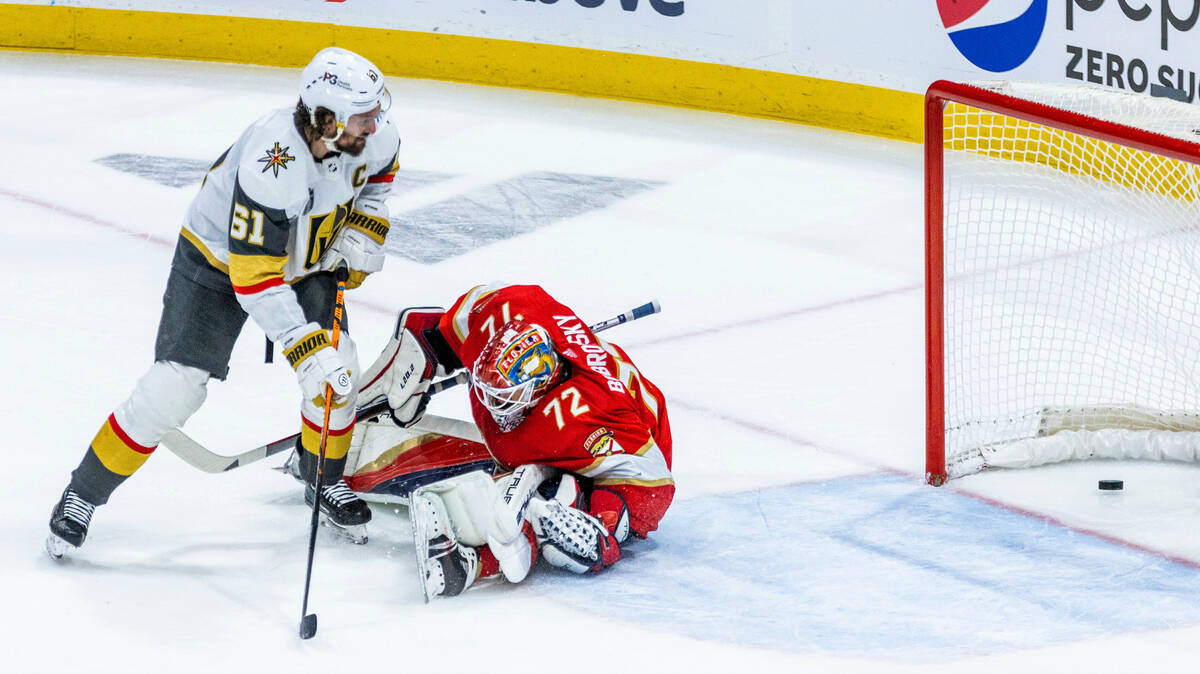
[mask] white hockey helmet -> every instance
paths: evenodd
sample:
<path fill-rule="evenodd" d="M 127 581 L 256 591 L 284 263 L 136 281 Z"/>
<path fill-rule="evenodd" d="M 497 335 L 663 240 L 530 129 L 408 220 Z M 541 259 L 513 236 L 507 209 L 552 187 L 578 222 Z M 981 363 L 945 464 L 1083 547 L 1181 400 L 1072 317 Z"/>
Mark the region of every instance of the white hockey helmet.
<path fill-rule="evenodd" d="M 350 116 L 372 111 L 376 106 L 380 107 L 380 119 L 391 107 L 391 96 L 386 87 L 384 77 L 378 68 L 364 57 L 348 50 L 336 47 L 320 50 L 302 71 L 300 91 L 300 99 L 309 110 L 311 124 L 318 126 L 315 113 L 318 107 L 324 107 L 334 113 L 338 129 L 333 139 L 327 139 L 327 143 L 335 142 L 341 135 Z"/>

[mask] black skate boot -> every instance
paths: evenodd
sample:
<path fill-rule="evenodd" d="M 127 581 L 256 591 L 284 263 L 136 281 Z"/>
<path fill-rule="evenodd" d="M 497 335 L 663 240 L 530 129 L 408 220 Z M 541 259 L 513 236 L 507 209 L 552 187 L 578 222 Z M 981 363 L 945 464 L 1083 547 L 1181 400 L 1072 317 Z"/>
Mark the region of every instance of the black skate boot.
<path fill-rule="evenodd" d="M 68 485 L 54 509 L 49 523 L 50 533 L 46 541 L 46 552 L 54 559 L 61 559 L 71 547 L 78 548 L 84 543 L 95 506 L 85 500 Z"/>
<path fill-rule="evenodd" d="M 350 490 L 343 479 L 321 488 L 320 510 L 323 522 L 356 544 L 363 544 L 367 542 L 366 523 L 371 520 L 371 512 L 368 504 Z M 305 500 L 310 508 L 314 504 L 315 493 L 313 483 L 305 483 Z"/>

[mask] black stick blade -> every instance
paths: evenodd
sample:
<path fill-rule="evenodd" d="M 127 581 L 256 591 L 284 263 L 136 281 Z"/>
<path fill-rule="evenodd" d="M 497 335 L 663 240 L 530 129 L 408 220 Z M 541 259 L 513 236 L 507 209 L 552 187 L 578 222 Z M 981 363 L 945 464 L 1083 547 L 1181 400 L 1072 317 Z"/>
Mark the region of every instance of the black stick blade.
<path fill-rule="evenodd" d="M 315 634 L 317 630 L 317 615 L 315 614 L 310 614 L 304 615 L 300 624 L 299 634 L 300 638 L 306 640 L 312 638 Z"/>

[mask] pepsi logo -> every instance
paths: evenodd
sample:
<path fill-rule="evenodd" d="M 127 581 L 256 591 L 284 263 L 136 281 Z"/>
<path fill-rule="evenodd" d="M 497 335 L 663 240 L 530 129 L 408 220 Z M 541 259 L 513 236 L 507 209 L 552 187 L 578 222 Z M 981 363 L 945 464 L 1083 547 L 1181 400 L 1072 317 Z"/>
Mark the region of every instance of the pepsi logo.
<path fill-rule="evenodd" d="M 1007 72 L 1025 63 L 1036 49 L 1045 28 L 1048 0 L 937 0 L 938 9 L 950 39 L 961 54 L 977 67 L 992 72 Z"/>

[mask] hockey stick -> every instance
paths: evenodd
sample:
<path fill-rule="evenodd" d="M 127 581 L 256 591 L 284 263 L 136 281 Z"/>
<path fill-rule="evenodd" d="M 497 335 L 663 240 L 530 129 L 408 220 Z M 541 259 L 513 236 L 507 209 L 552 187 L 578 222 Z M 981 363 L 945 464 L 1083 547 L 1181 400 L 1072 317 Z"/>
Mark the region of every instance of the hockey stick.
<path fill-rule="evenodd" d="M 593 333 L 603 331 L 618 325 L 660 312 L 661 308 L 657 300 L 652 301 L 625 312 L 617 316 L 595 324 L 588 327 Z M 469 372 L 465 369 L 453 377 L 449 377 L 432 383 L 429 388 L 430 395 L 436 394 L 452 387 L 467 383 L 469 379 Z M 380 411 L 385 411 L 386 407 Z"/>
<path fill-rule="evenodd" d="M 302 618 L 299 628 L 300 639 L 310 639 L 315 635 L 317 628 L 317 617 L 315 613 L 309 614 L 307 609 L 319 519 L 319 509 L 321 498 L 321 483 L 326 455 L 326 447 L 328 438 L 331 412 L 333 408 L 333 388 L 328 382 L 325 386 L 324 414 L 319 443 L 318 461 L 314 482 L 314 500 L 311 521 L 302 609 Z M 348 273 L 345 267 L 339 267 L 336 274 L 337 286 L 334 308 L 331 345 L 335 352 L 338 347 L 344 304 L 344 291 Z"/>
<path fill-rule="evenodd" d="M 159 442 L 191 466 L 208 473 L 218 473 L 241 467 L 279 453 L 292 449 L 299 434 L 295 434 L 232 456 L 217 454 L 193 439 L 180 429 L 169 431 Z M 661 312 L 661 307 L 656 299 L 616 316 L 589 326 L 592 332 L 600 332 L 621 324 Z M 358 408 L 356 412 L 356 422 L 367 421 L 388 411 L 388 402 L 384 399 Z M 465 370 L 457 375 L 434 382 L 430 385 L 429 394 L 433 395 L 468 381 L 470 374 Z"/>

